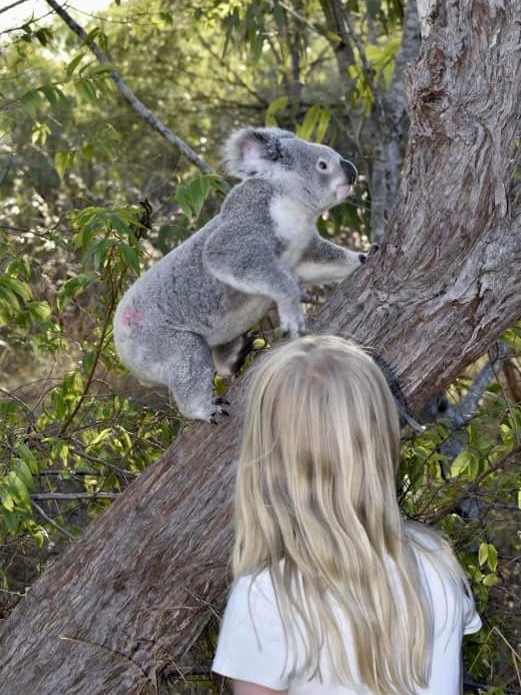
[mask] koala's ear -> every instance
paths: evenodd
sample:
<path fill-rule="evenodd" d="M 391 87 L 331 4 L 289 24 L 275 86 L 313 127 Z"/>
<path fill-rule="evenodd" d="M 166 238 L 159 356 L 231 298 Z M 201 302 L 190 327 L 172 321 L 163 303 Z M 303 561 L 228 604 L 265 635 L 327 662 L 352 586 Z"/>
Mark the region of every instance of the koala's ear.
<path fill-rule="evenodd" d="M 265 170 L 268 163 L 277 161 L 281 156 L 281 143 L 282 139 L 295 138 L 294 134 L 289 131 L 277 128 L 259 128 L 247 127 L 234 132 L 227 141 L 224 148 L 224 165 L 228 174 L 243 179 L 251 177 Z"/>

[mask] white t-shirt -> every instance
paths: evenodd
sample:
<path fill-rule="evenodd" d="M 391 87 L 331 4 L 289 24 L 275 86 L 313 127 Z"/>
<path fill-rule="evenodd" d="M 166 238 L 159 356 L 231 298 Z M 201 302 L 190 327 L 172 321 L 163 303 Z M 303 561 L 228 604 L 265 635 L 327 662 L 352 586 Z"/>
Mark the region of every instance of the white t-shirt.
<path fill-rule="evenodd" d="M 350 689 L 334 681 L 323 658 L 320 663 L 322 679 L 298 677 L 290 681 L 287 676 L 288 665 L 286 640 L 269 572 L 265 570 L 254 578 L 247 576 L 240 578 L 233 586 L 222 622 L 213 669 L 217 673 L 238 680 L 250 682 L 276 690 L 288 690 L 290 695 L 371 695 L 370 691 L 361 686 L 357 689 Z M 473 600 L 466 594 L 463 586 L 459 586 L 447 576 L 442 578 L 429 559 L 423 552 L 419 558 L 420 570 L 429 589 L 435 613 L 435 634 L 431 675 L 428 688 L 417 691 L 419 695 L 460 695 L 460 669 L 462 635 L 477 632 L 481 626 L 481 620 L 476 611 Z M 348 646 L 352 641 L 348 621 L 341 627 L 348 654 L 353 654 L 353 649 Z"/>

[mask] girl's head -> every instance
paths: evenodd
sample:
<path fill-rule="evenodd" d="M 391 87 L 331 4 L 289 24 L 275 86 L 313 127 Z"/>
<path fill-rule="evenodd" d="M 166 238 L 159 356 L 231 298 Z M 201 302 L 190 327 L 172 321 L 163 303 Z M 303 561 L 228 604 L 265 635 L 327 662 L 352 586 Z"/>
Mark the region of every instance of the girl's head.
<path fill-rule="evenodd" d="M 334 336 L 308 336 L 277 347 L 256 367 L 249 385 L 236 491 L 236 536 L 234 550 L 234 572 L 237 577 L 269 569 L 290 649 L 292 673 L 321 673 L 323 653 L 328 655 L 331 671 L 346 686 L 364 684 L 369 691 L 383 695 L 409 695 L 426 686 L 431 663 L 433 612 L 428 593 L 423 587 L 416 555 L 428 552 L 401 520 L 395 490 L 395 478 L 399 462 L 399 419 L 392 394 L 380 369 L 366 352 L 350 342 Z M 464 578 L 449 549 L 439 538 L 435 545 L 446 552 L 434 554 L 430 560 L 459 584 Z M 351 630 L 356 668 L 352 669 L 340 616 L 345 615 Z M 300 662 L 297 644 L 304 638 L 304 656 Z"/>
<path fill-rule="evenodd" d="M 391 552 L 401 529 L 395 494 L 395 477 L 399 461 L 399 422 L 394 400 L 383 374 L 369 355 L 353 343 L 335 336 L 308 336 L 287 343 L 271 351 L 255 370 L 248 392 L 237 488 L 237 534 L 235 569 L 240 573 L 271 565 L 282 558 L 292 557 L 302 571 L 310 564 L 328 576 L 345 554 L 339 550 L 351 538 L 363 536 L 376 550 Z M 332 567 L 319 567 L 323 563 Z"/>

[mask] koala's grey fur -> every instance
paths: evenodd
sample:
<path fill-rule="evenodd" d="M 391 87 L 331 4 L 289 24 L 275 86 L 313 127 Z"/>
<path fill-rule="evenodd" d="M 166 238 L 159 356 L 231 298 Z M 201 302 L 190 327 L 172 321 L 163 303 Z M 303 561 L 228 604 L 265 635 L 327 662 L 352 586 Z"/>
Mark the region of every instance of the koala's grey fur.
<path fill-rule="evenodd" d="M 187 417 L 211 421 L 223 409 L 213 394 L 213 373 L 230 374 L 243 345 L 243 334 L 262 318 L 273 302 L 277 307 L 281 329 L 294 338 L 305 332 L 305 322 L 300 303 L 300 282 L 321 283 L 344 278 L 362 263 L 365 256 L 321 239 L 316 228 L 317 218 L 327 209 L 342 202 L 355 182 L 357 174 L 354 165 L 327 146 L 309 143 L 282 129 L 247 127 L 232 134 L 225 146 L 225 161 L 228 173 L 244 180 L 227 195 L 218 215 L 142 275 L 126 292 L 117 309 L 114 322 L 114 339 L 122 362 L 140 379 L 168 386 L 181 413 Z"/>

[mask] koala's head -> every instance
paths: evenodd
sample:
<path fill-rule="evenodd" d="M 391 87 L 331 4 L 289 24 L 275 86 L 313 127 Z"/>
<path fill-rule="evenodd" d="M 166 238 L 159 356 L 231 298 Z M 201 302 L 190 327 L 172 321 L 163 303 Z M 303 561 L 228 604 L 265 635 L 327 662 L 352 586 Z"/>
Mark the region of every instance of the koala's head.
<path fill-rule="evenodd" d="M 322 211 L 343 201 L 350 191 L 357 178 L 357 171 L 354 165 L 328 146 L 307 142 L 297 137 L 291 132 L 277 128 L 259 128 L 247 127 L 233 133 L 226 143 L 224 150 L 224 161 L 228 173 L 241 179 L 256 178 L 267 179 L 277 183 L 280 189 L 318 211 Z"/>

